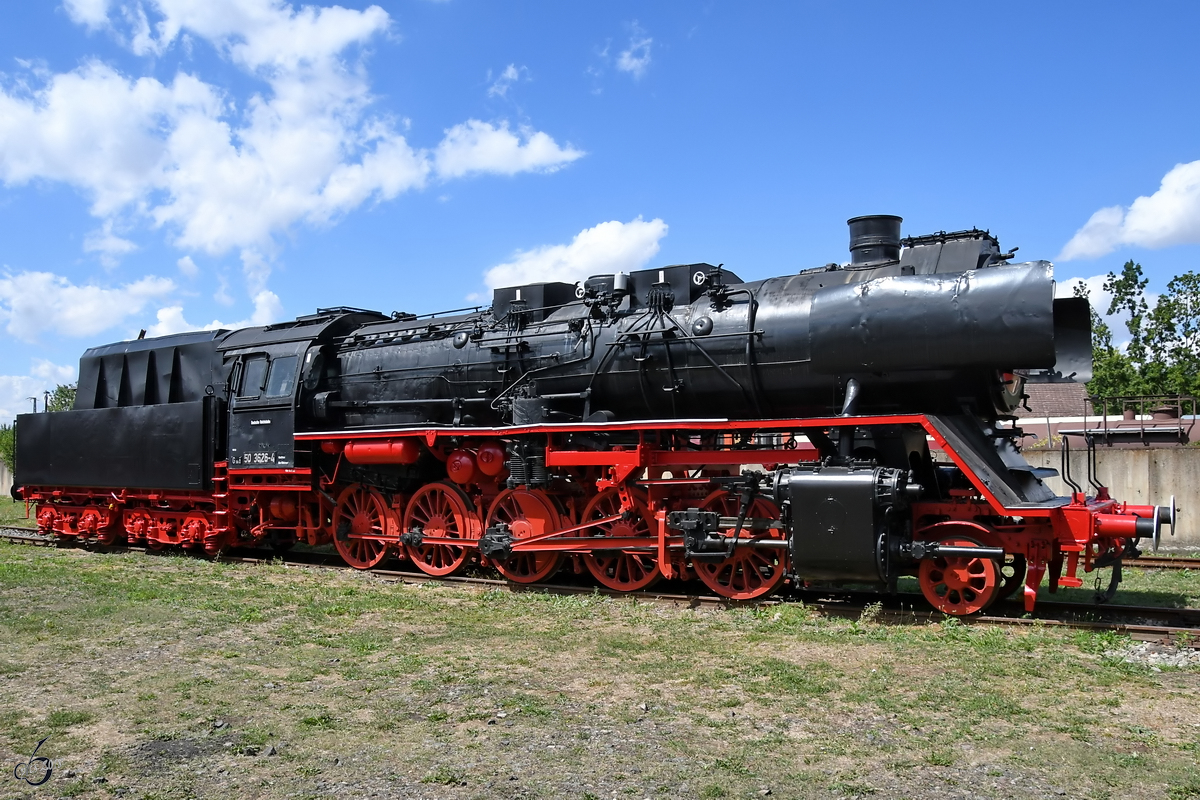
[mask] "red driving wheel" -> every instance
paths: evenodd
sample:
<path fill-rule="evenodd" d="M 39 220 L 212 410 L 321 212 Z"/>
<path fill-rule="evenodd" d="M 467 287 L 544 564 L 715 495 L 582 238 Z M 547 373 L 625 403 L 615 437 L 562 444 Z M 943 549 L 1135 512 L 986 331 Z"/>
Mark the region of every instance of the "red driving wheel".
<path fill-rule="evenodd" d="M 757 548 L 750 546 L 740 546 L 727 558 L 718 562 L 694 560 L 693 567 L 698 577 L 715 593 L 734 600 L 749 600 L 764 596 L 777 590 L 785 580 L 788 565 L 786 548 Z M 737 517 L 740 509 L 740 497 L 723 490 L 718 490 L 707 497 L 703 505 L 704 510 L 716 512 L 725 517 Z M 780 515 L 778 507 L 768 500 L 759 497 L 751 503 L 746 518 L 778 519 Z M 752 532 L 744 529 L 738 538 L 749 541 L 757 539 L 784 540 L 784 530 L 772 529 L 767 531 Z M 732 530 L 725 530 L 725 536 L 732 536 Z"/>
<path fill-rule="evenodd" d="M 384 561 L 390 549 L 389 543 L 373 537 L 387 536 L 387 508 L 382 497 L 375 489 L 357 484 L 346 488 L 339 496 L 333 517 L 334 545 L 348 565 L 356 569 L 370 569 Z"/>
<path fill-rule="evenodd" d="M 919 582 L 924 596 L 934 608 L 949 615 L 962 616 L 977 613 L 987 608 L 999 595 L 1003 576 L 999 565 L 991 558 L 956 556 L 940 556 L 936 558 L 923 560 L 919 569 Z M 978 547 L 983 546 L 977 540 L 963 536 L 952 536 L 940 540 L 939 544 L 962 547 Z"/>
<path fill-rule="evenodd" d="M 490 528 L 500 523 L 506 524 L 513 538 L 519 540 L 538 536 L 563 528 L 561 518 L 552 499 L 543 491 L 518 488 L 504 490 L 496 497 L 488 511 L 486 527 Z M 513 582 L 525 584 L 541 582 L 557 572 L 563 560 L 562 553 L 553 551 L 517 551 L 504 560 L 495 562 L 496 567 L 504 577 Z"/>
<path fill-rule="evenodd" d="M 637 591 L 651 586 L 661 578 L 655 549 L 639 551 L 595 549 L 602 546 L 598 541 L 591 545 L 594 549 L 584 557 L 584 564 L 596 580 L 606 587 L 623 592 Z M 618 545 L 621 538 L 643 538 L 653 536 L 654 522 L 646 505 L 640 498 L 634 498 L 635 509 L 622 515 L 620 496 L 618 490 L 611 488 L 599 493 L 587 504 L 582 516 L 582 522 L 621 515 L 621 519 L 595 525 L 582 532 L 582 536 L 614 539 L 613 544 Z"/>

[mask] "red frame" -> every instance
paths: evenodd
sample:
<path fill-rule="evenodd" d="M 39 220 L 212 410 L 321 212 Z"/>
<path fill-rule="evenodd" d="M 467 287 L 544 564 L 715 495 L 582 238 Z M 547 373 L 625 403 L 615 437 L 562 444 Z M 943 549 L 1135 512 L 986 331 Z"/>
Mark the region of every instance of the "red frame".
<path fill-rule="evenodd" d="M 213 492 L 166 492 L 25 486 L 24 499 L 37 504 L 39 527 L 62 537 L 113 541 L 123 537 L 155 546 L 177 544 L 213 552 L 234 544 L 260 542 L 272 535 L 316 545 L 332 539 L 333 499 L 340 489 L 341 452 L 349 442 L 383 443 L 415 439 L 445 462 L 451 449 L 468 453 L 486 441 L 531 436 L 546 436 L 546 467 L 569 472 L 580 485 L 619 489 L 624 512 L 634 509 L 633 490 L 643 493 L 652 517 L 652 536 L 620 538 L 620 548 L 598 547 L 596 538 L 576 534 L 613 519 L 578 522 L 575 517 L 587 500 L 569 496 L 551 498 L 562 507 L 566 527 L 515 543 L 514 552 L 563 552 L 575 558 L 600 549 L 654 551 L 665 577 L 687 577 L 691 570 L 682 557 L 683 539 L 666 526 L 668 511 L 697 504 L 697 489 L 710 486 L 713 473 L 748 464 L 793 464 L 817 460 L 816 448 L 795 443 L 794 434 L 838 427 L 917 425 L 966 477 L 974 489 L 944 502 L 915 502 L 911 508 L 914 537 L 924 541 L 966 536 L 1026 558 L 1025 607 L 1032 611 L 1039 585 L 1048 572 L 1050 587 L 1083 585 L 1078 568 L 1090 573 L 1098 555 L 1124 546 L 1128 536 L 1120 523 L 1155 514 L 1154 507 L 1119 504 L 1103 489 L 1092 499 L 1076 493 L 1065 506 L 1007 509 L 924 414 L 746 420 L 711 419 L 549 424 L 502 427 L 442 427 L 298 433 L 296 444 L 340 456 L 333 476 L 318 476 L 306 468 L 229 470 L 224 462 L 216 465 Z M 485 477 L 475 470 L 476 482 L 462 487 L 474 505 L 472 523 L 463 527 L 477 538 L 423 538 L 423 544 L 473 548 L 486 527 L 486 510 L 502 487 L 498 476 Z M 584 432 L 638 432 L 637 445 L 603 450 L 571 450 L 554 445 L 557 435 Z M 720 438 L 749 433 L 791 433 L 790 446 L 738 448 Z M 397 496 L 388 504 L 387 535 L 361 537 L 383 541 L 402 554 L 400 520 L 404 515 L 404 497 Z M 670 432 L 715 435 L 719 442 L 700 449 L 672 449 L 657 442 Z"/>

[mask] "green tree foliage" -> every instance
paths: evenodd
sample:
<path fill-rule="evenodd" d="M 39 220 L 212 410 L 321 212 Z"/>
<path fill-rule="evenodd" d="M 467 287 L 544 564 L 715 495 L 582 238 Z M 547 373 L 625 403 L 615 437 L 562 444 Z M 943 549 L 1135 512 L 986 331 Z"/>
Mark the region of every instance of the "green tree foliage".
<path fill-rule="evenodd" d="M 1109 397 L 1130 394 L 1127 390 L 1133 383 L 1135 374 L 1132 362 L 1127 355 L 1114 345 L 1112 332 L 1102 316 L 1092 306 L 1091 318 L 1093 353 L 1093 378 L 1087 385 L 1089 394 L 1094 396 Z M 1075 287 L 1075 296 L 1088 298 L 1088 291 L 1086 285 L 1080 284 Z"/>
<path fill-rule="evenodd" d="M 45 411 L 60 411 L 71 410 L 74 404 L 76 391 L 76 385 L 72 384 L 68 385 L 60 385 L 56 386 L 55 390 L 49 396 Z"/>
<path fill-rule="evenodd" d="M 1123 350 L 1115 345 L 1112 331 L 1096 311 L 1092 310 L 1093 361 L 1093 380 L 1088 383 L 1089 394 L 1101 396 L 1169 395 L 1200 395 L 1200 277 L 1192 271 L 1173 278 L 1151 309 L 1144 295 L 1148 282 L 1143 274 L 1141 265 L 1131 260 L 1124 264 L 1120 275 L 1109 272 L 1104 288 L 1113 295 L 1107 314 L 1121 313 L 1128 317 L 1125 324 L 1130 339 Z M 1080 285 L 1075 293 L 1087 297 L 1086 288 Z"/>
<path fill-rule="evenodd" d="M 15 423 L 11 425 L 0 425 L 0 459 L 6 464 L 9 469 L 10 473 L 14 470 L 15 456 L 15 440 L 16 432 Z"/>

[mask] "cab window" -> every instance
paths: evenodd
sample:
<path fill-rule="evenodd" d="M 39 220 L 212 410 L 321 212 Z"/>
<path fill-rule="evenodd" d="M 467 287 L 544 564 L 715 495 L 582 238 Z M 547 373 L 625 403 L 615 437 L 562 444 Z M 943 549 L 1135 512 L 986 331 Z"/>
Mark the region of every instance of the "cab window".
<path fill-rule="evenodd" d="M 242 398 L 259 398 L 265 383 L 268 363 L 266 356 L 255 356 L 244 360 L 243 375 L 238 396 Z"/>
<path fill-rule="evenodd" d="M 265 394 L 269 397 L 289 396 L 293 393 L 297 359 L 296 355 L 276 359 L 272 362 Z"/>

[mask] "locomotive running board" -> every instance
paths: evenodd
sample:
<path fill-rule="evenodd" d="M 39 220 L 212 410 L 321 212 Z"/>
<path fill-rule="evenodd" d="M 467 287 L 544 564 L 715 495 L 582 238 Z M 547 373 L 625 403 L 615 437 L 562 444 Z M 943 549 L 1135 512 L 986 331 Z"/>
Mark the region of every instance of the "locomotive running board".
<path fill-rule="evenodd" d="M 787 430 L 822 429 L 852 425 L 861 426 L 910 424 L 921 426 L 966 475 L 977 489 L 998 509 L 1010 510 L 1015 515 L 1045 516 L 1054 509 L 1069 504 L 1070 499 L 1057 497 L 1029 471 L 1018 469 L 1025 462 L 1016 454 L 1017 465 L 1007 465 L 994 444 L 972 417 L 964 415 L 901 414 L 840 417 L 740 420 L 717 418 L 642 420 L 627 420 L 606 422 L 541 423 L 526 425 L 474 427 L 440 425 L 343 430 L 296 433 L 295 440 L 353 439 L 405 436 L 421 436 L 431 445 L 441 436 L 490 436 L 503 437 L 591 430 L 632 431 L 657 428 L 708 430 Z M 602 451 L 594 454 L 602 459 Z"/>

